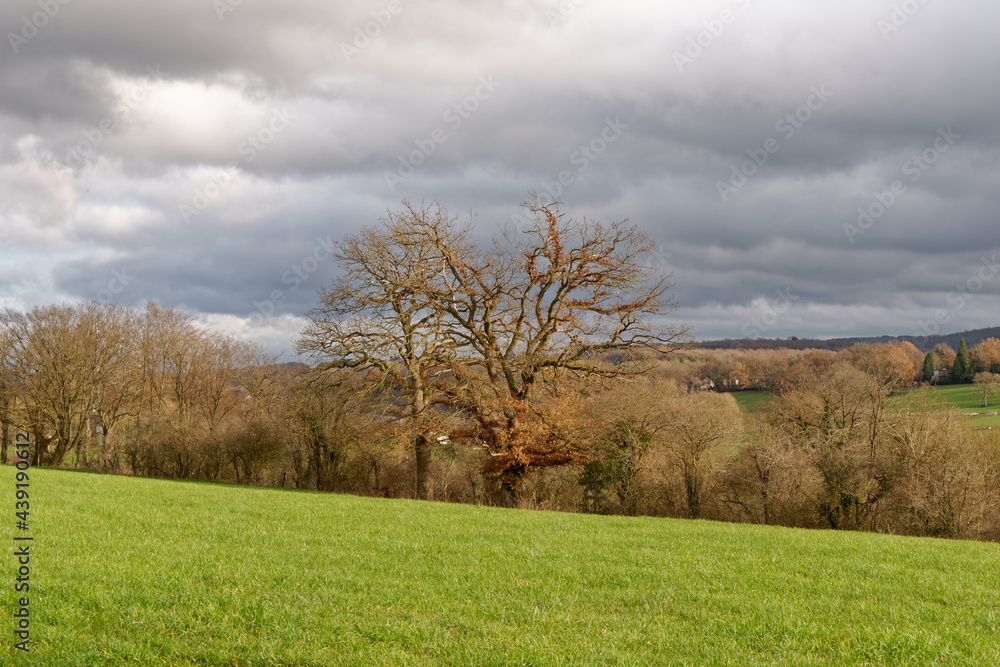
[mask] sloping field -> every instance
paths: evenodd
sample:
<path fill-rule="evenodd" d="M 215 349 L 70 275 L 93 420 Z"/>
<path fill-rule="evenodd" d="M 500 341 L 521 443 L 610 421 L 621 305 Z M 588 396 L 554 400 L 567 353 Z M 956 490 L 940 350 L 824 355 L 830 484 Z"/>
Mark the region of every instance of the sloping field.
<path fill-rule="evenodd" d="M 983 404 L 983 398 L 978 386 L 973 384 L 956 384 L 935 386 L 930 388 L 931 396 L 934 400 L 939 400 L 947 407 L 956 407 L 968 412 L 981 412 L 989 410 L 996 411 L 995 407 L 986 408 Z"/>
<path fill-rule="evenodd" d="M 929 397 L 944 409 L 957 408 L 970 415 L 970 423 L 976 428 L 1000 427 L 1000 415 L 992 414 L 1000 411 L 1000 396 L 991 396 L 989 407 L 984 407 L 982 395 L 977 386 L 969 384 L 936 386 L 928 389 Z M 775 394 L 763 391 L 746 390 L 735 392 L 731 394 L 744 409 L 750 412 L 763 411 L 775 398 Z M 905 401 L 919 393 L 917 390 L 905 389 L 892 398 L 897 401 Z"/>
<path fill-rule="evenodd" d="M 939 402 L 942 408 L 958 408 L 963 412 L 970 415 L 970 422 L 975 428 L 1000 427 L 1000 416 L 993 414 L 1000 410 L 1000 396 L 991 396 L 989 400 L 989 407 L 985 407 L 982 394 L 978 386 L 973 384 L 960 384 L 935 386 L 929 389 L 929 396 L 931 400 Z M 908 390 L 896 399 L 906 401 L 908 397 L 919 395 L 919 390 Z"/>
<path fill-rule="evenodd" d="M 743 390 L 745 391 L 732 392 L 731 394 L 740 406 L 746 410 L 752 412 L 763 410 L 766 407 L 775 399 L 776 395 L 770 392 L 755 390 Z"/>
<path fill-rule="evenodd" d="M 31 470 L 31 660 L 13 654 L 13 633 L 7 632 L 0 658 L 4 664 L 71 665 L 391 665 L 1000 664 L 1000 549 L 999 545 L 682 521 L 543 513 L 98 475 L 56 470 Z M 5 532 L 8 546 L 15 531 L 13 468 L 0 470 L 0 495 L 10 506 Z M 9 554 L 4 567 L 4 615 L 11 620 L 16 562 Z"/>

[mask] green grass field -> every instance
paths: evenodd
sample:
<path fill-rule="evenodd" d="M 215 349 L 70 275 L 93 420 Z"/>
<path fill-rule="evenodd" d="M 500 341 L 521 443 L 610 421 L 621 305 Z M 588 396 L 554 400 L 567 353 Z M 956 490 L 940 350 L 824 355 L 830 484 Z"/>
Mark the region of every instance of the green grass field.
<path fill-rule="evenodd" d="M 995 395 L 990 397 L 989 407 L 984 407 L 982 395 L 977 386 L 972 384 L 959 384 L 957 385 L 943 385 L 930 388 L 930 394 L 933 400 L 939 401 L 943 408 L 957 408 L 966 413 L 980 413 L 979 415 L 970 417 L 971 424 L 977 428 L 989 427 L 994 428 L 1000 427 L 1000 415 L 991 415 L 987 413 L 1000 411 L 1000 396 Z M 914 392 L 919 390 L 911 389 L 900 394 L 897 400 L 905 400 Z"/>
<path fill-rule="evenodd" d="M 12 634 L 4 638 L 3 664 L 72 665 L 516 665 L 999 664 L 1000 656 L 1000 545 L 644 518 L 607 517 L 507 510 L 44 470 L 31 473 L 32 591 L 32 660 L 14 655 Z M 4 614 L 12 618 L 14 563 L 7 549 Z M 0 480 L 13 508 L 13 468 L 3 466 Z M 8 541 L 14 530 L 14 517 L 8 516 Z"/>
<path fill-rule="evenodd" d="M 945 385 L 930 388 L 931 394 L 945 408 L 955 407 L 970 413 L 974 412 L 983 414 L 970 417 L 971 424 L 977 428 L 1000 428 L 1000 415 L 990 415 L 985 413 L 1000 411 L 1000 396 L 991 396 L 989 407 L 984 407 L 982 397 L 975 385 L 963 384 L 961 385 Z M 776 398 L 773 393 L 762 391 L 739 391 L 731 394 L 742 408 L 750 412 L 762 410 Z M 904 401 L 916 390 L 908 389 L 895 396 L 895 400 Z"/>
<path fill-rule="evenodd" d="M 997 403 L 1000 397 L 993 395 L 990 401 L 990 407 L 984 407 L 982 395 L 977 386 L 973 384 L 958 384 L 954 385 L 943 385 L 931 387 L 932 396 L 940 400 L 947 406 L 956 407 L 969 412 L 998 411 Z M 906 393 L 917 391 L 910 389 Z"/>
<path fill-rule="evenodd" d="M 765 391 L 750 390 L 746 391 L 731 392 L 731 394 L 740 406 L 746 410 L 752 412 L 761 410 L 774 400 L 775 394 Z"/>

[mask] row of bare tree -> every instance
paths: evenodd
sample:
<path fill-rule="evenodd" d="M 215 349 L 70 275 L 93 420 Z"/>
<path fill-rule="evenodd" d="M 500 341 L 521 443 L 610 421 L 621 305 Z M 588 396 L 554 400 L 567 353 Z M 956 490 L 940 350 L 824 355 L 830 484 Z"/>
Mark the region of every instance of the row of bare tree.
<path fill-rule="evenodd" d="M 190 317 L 176 310 L 150 305 L 142 312 L 94 302 L 77 305 L 56 305 L 36 308 L 26 313 L 8 310 L 0 315 L 0 402 L 5 430 L 14 425 L 33 434 L 35 463 L 56 466 L 69 462 L 76 466 L 120 470 L 123 456 L 132 456 L 150 425 L 179 432 L 196 428 L 215 434 L 235 410 L 245 415 L 257 403 L 245 400 L 268 382 L 270 360 L 261 350 L 246 342 L 200 329 Z"/>
<path fill-rule="evenodd" d="M 0 314 L 0 456 L 5 464 L 15 432 L 29 432 L 34 465 L 63 466 L 159 477 L 281 485 L 339 491 L 349 466 L 355 466 L 356 483 L 342 488 L 362 493 L 375 489 L 387 496 L 392 476 L 407 476 L 405 457 L 393 454 L 392 434 L 379 414 L 387 410 L 372 399 L 363 383 L 316 378 L 300 365 L 279 365 L 257 345 L 198 326 L 186 313 L 150 304 L 142 311 L 89 301 L 85 304 L 38 307 L 26 313 L 8 310 Z"/>
<path fill-rule="evenodd" d="M 777 397 L 767 409 L 743 419 L 720 399 L 730 399 L 730 393 L 706 400 L 704 411 L 677 435 L 678 417 L 654 427 L 644 415 L 654 399 L 641 400 L 643 395 L 662 397 L 670 392 L 639 391 L 615 409 L 618 419 L 607 432 L 613 456 L 599 459 L 598 467 L 617 460 L 629 461 L 626 469 L 635 472 L 624 487 L 617 476 L 616 494 L 605 493 L 606 510 L 687 516 L 803 527 L 843 529 L 1000 540 L 1000 434 L 991 430 L 975 430 L 964 413 L 944 408 L 927 388 L 899 397 L 898 390 L 911 385 L 910 371 L 898 356 L 898 345 L 857 345 L 841 352 L 812 351 L 800 356 L 774 381 Z M 682 391 L 682 400 L 666 399 L 672 407 L 655 408 L 661 419 L 692 399 Z M 657 374 L 669 377 L 677 371 L 665 363 Z M 714 399 L 717 418 L 706 418 Z M 621 447 L 622 442 L 642 443 L 642 447 Z M 639 506 L 627 502 L 628 497 L 639 498 Z M 637 489 L 626 495 L 620 489 Z"/>
<path fill-rule="evenodd" d="M 719 390 L 774 389 L 787 369 L 811 351 L 800 349 L 721 349 L 717 350 L 703 350 L 675 358 L 670 365 L 672 378 L 689 387 L 711 387 Z M 913 383 L 926 383 L 967 382 L 982 374 L 1000 375 L 1000 338 L 987 338 L 970 350 L 957 352 L 943 342 L 924 354 L 909 342 L 896 342 L 885 348 L 885 353 L 893 356 L 902 373 Z"/>

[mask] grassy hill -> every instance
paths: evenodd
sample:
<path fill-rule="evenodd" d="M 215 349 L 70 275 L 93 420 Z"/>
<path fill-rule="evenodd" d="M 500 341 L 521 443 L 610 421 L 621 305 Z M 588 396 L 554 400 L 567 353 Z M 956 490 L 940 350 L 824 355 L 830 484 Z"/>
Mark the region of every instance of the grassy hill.
<path fill-rule="evenodd" d="M 977 385 L 971 384 L 957 384 L 955 385 L 942 385 L 929 388 L 929 394 L 932 400 L 938 402 L 942 408 L 958 408 L 963 412 L 971 415 L 970 420 L 975 428 L 991 427 L 1000 427 L 1000 416 L 988 414 L 1000 410 L 998 396 L 992 396 L 989 401 L 989 407 L 984 407 L 982 394 Z M 898 400 L 904 400 L 918 390 L 907 390 Z"/>
<path fill-rule="evenodd" d="M 1000 416 L 988 413 L 1000 411 L 1000 396 L 993 395 L 990 399 L 990 407 L 984 407 L 982 395 L 977 386 L 972 384 L 960 384 L 958 385 L 942 385 L 928 388 L 931 400 L 936 401 L 942 409 L 957 408 L 969 414 L 972 425 L 977 428 L 1000 428 Z M 749 412 L 761 411 L 774 400 L 775 394 L 763 391 L 740 391 L 732 393 L 738 404 Z M 896 396 L 893 400 L 904 401 L 918 389 L 906 389 Z"/>
<path fill-rule="evenodd" d="M 752 412 L 763 410 L 768 405 L 775 399 L 776 395 L 770 392 L 755 390 L 747 390 L 743 391 L 732 392 L 731 394 L 739 405 L 746 410 Z"/>
<path fill-rule="evenodd" d="M 32 470 L 32 665 L 386 665 L 915 664 L 999 664 L 1000 656 L 1000 545 L 670 520 L 544 513 L 99 475 L 57 470 Z M 3 615 L 11 619 L 14 560 L 7 556 Z M 0 483 L 13 509 L 14 469 L 4 466 Z M 0 659 L 14 665 L 9 632 Z M 6 521 L 8 546 L 15 526 L 11 510 Z"/>

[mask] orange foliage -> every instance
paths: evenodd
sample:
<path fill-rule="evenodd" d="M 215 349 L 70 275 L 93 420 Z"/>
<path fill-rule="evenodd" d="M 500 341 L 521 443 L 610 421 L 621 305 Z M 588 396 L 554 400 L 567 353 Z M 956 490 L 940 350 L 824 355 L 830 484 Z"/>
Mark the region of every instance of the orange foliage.
<path fill-rule="evenodd" d="M 554 395 L 530 402 L 516 399 L 495 391 L 495 387 L 467 369 L 456 367 L 453 371 L 458 382 L 449 391 L 451 407 L 461 410 L 469 419 L 468 425 L 452 432 L 452 437 L 474 441 L 484 447 L 491 455 L 483 467 L 484 475 L 515 491 L 530 469 L 552 467 L 581 462 L 585 454 L 574 440 L 583 418 L 582 403 L 575 391 L 564 392 L 562 396 Z"/>

